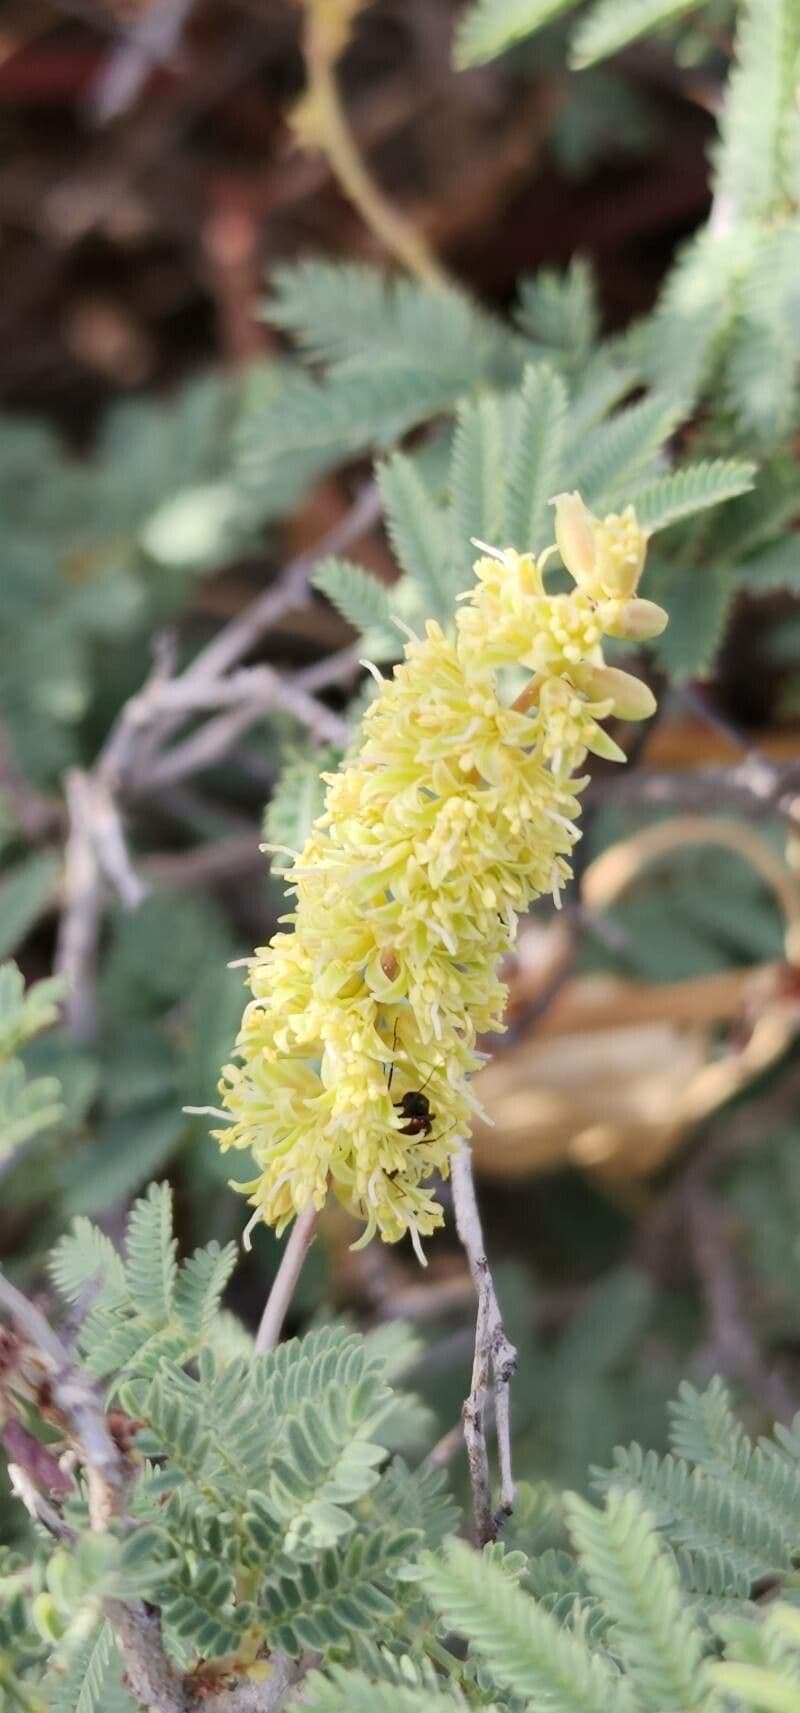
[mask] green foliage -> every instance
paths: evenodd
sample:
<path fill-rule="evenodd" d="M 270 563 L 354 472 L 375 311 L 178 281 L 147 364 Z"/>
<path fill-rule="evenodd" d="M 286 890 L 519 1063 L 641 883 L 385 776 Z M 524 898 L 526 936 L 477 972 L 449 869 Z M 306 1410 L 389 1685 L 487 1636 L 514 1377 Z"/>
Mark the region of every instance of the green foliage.
<path fill-rule="evenodd" d="M 462 69 L 492 59 L 555 18 L 573 4 L 573 0 L 473 0 L 460 20 L 456 43 L 456 63 Z"/>
<path fill-rule="evenodd" d="M 331 1325 L 255 1358 L 249 1333 L 220 1305 L 236 1259 L 220 1167 L 190 1144 L 197 1132 L 181 1105 L 208 1099 L 241 1011 L 241 976 L 222 967 L 252 941 L 245 889 L 230 899 L 232 928 L 215 903 L 157 889 L 136 914 L 112 913 L 98 945 L 100 1034 L 89 1050 L 69 1049 L 55 1024 L 58 989 L 0 967 L 0 1171 L 8 1172 L 15 1226 L 42 1242 L 68 1211 L 81 1209 L 51 1262 L 84 1361 L 137 1439 L 126 1520 L 91 1534 L 80 1476 L 64 1507 L 76 1541 L 55 1545 L 38 1529 L 25 1537 L 25 1557 L 0 1561 L 0 1705 L 66 1713 L 128 1713 L 134 1706 L 102 1607 L 113 1598 L 143 1599 L 158 1616 L 170 1660 L 203 1686 L 278 1651 L 322 1656 L 303 1703 L 321 1713 L 436 1713 L 471 1706 L 553 1713 L 794 1713 L 800 1692 L 796 1591 L 800 1498 L 800 1420 L 755 1444 L 734 1419 L 723 1386 L 681 1389 L 666 1456 L 631 1445 L 601 1474 L 602 1507 L 545 1493 L 542 1471 L 581 1481 L 589 1445 L 645 1431 L 673 1373 L 690 1297 L 666 1307 L 635 1268 L 612 1267 L 555 1329 L 535 1327 L 527 1273 L 509 1280 L 522 1325 L 514 1407 L 519 1453 L 538 1477 L 509 1522 L 509 1546 L 478 1554 L 454 1537 L 460 1518 L 443 1475 L 409 1465 L 435 1432 L 429 1407 L 390 1385 L 414 1357 L 406 1340 Z M 583 260 L 521 280 L 508 322 L 455 291 L 430 288 L 364 267 L 312 261 L 276 271 L 266 312 L 297 354 L 254 366 L 240 381 L 202 379 L 168 399 L 114 410 L 89 454 L 78 460 L 35 424 L 0 424 L 0 517 L 3 523 L 2 712 L 14 767 L 59 825 L 53 790 L 66 767 L 89 764 L 121 705 L 149 671 L 148 638 L 183 610 L 199 576 L 273 549 L 262 523 L 284 518 L 317 477 L 380 452 L 376 475 L 399 578 L 388 586 L 351 559 L 325 559 L 311 581 L 357 632 L 366 657 L 391 663 L 401 653 L 403 626 L 451 625 L 455 597 L 471 578 L 471 537 L 537 551 L 549 543 L 552 495 L 578 484 L 598 511 L 633 502 L 655 535 L 644 588 L 670 610 L 656 660 L 671 684 L 712 671 L 735 601 L 799 588 L 796 539 L 800 268 L 797 0 L 739 5 L 734 66 L 722 109 L 712 218 L 675 261 L 653 312 L 621 336 L 604 338 L 592 268 Z M 762 891 L 713 866 L 684 885 L 672 869 L 614 913 L 624 968 L 650 979 L 782 955 Z M 786 1351 L 795 1337 L 797 1138 L 789 1133 L 731 1174 L 731 1200 Z M 174 816 L 178 845 L 228 834 L 273 760 L 274 726 L 199 799 L 189 791 L 130 815 L 136 849 Z M 5 874 L 0 890 L 0 952 L 32 936 L 37 961 L 60 878 L 59 858 L 29 846 L 9 792 L 0 809 Z M 679 34 L 689 0 L 594 0 L 569 22 L 572 63 L 589 65 L 657 29 Z M 479 0 L 461 12 L 457 52 L 460 64 L 479 64 L 574 11 L 571 0 Z M 320 774 L 339 754 L 296 749 L 273 791 L 264 828 L 270 843 L 297 850 L 322 805 Z M 123 1254 L 84 1210 L 126 1205 L 150 1174 L 171 1166 L 188 1226 L 213 1203 L 218 1240 L 178 1261 L 169 1188 L 154 1186 L 133 1207 Z M 573 1221 L 575 1183 L 559 1185 L 558 1244 L 581 1244 L 581 1267 L 604 1269 L 612 1214 Z M 437 1372 L 431 1390 L 445 1426 L 458 1404 Z M 26 1393 L 25 1422 L 50 1441 Z M 609 830 L 598 810 L 591 836 L 601 848 Z"/>
<path fill-rule="evenodd" d="M 84 732 L 105 695 L 107 670 L 113 661 L 119 668 L 118 696 L 128 691 L 121 650 L 131 656 L 140 681 L 147 668 L 146 637 L 153 626 L 174 612 L 187 592 L 181 565 L 155 577 L 146 546 L 148 520 L 178 494 L 219 477 L 230 456 L 230 435 L 239 404 L 239 387 L 223 377 L 200 377 L 168 400 L 161 398 L 118 405 L 108 416 L 93 458 L 80 460 L 66 454 L 53 434 L 32 423 L 6 417 L 0 424 L 0 516 L 3 538 L 0 575 L 4 596 L 0 627 L 0 713 L 9 732 L 17 764 L 34 784 L 47 784 L 66 766 L 83 760 Z M 202 570 L 211 570 L 231 554 L 230 539 L 220 535 L 215 556 L 204 539 Z M 36 625 L 26 622 L 33 601 L 38 612 Z"/>
<path fill-rule="evenodd" d="M 557 490 L 558 478 L 563 464 L 568 400 L 564 381 L 545 365 L 531 365 L 526 370 L 521 390 L 511 446 L 504 523 L 505 538 L 512 542 L 524 543 L 530 551 L 539 552 L 546 546 L 552 533 L 549 503 Z"/>
<path fill-rule="evenodd" d="M 0 881 L 0 955 L 4 957 L 22 941 L 52 898 L 59 872 L 58 860 L 47 854 L 36 854 L 23 859 Z"/>
<path fill-rule="evenodd" d="M 311 1650 L 323 1668 L 303 1687 L 303 1704 L 327 1713 L 360 1706 L 411 1713 L 477 1704 L 523 1713 L 722 1713 L 718 1692 L 749 1713 L 790 1705 L 800 1662 L 796 1614 L 778 1603 L 760 1613 L 749 1595 L 765 1574 L 788 1592 L 793 1583 L 800 1515 L 800 1421 L 754 1446 L 732 1414 L 725 1389 L 717 1380 L 703 1394 L 684 1384 L 673 1410 L 669 1456 L 619 1451 L 613 1469 L 598 1477 L 607 1493 L 601 1509 L 571 1494 L 562 1505 L 572 1546 L 528 1553 L 495 1545 L 479 1553 L 452 1534 L 458 1520 L 441 1473 L 385 1464 L 384 1429 L 396 1405 L 386 1375 L 408 1362 L 415 1345 L 401 1329 L 386 1328 L 367 1340 L 334 1323 L 261 1356 L 235 1355 L 216 1339 L 219 1298 L 233 1259 L 211 1247 L 180 1263 L 176 1257 L 169 1192 L 155 1185 L 132 1211 L 125 1258 L 85 1219 L 56 1249 L 52 1274 L 67 1302 L 81 1304 L 92 1291 L 96 1331 L 80 1337 L 91 1355 L 107 1327 L 136 1329 L 136 1346 L 122 1339 L 112 1389 L 136 1424 L 144 1464 L 130 1494 L 125 1528 L 85 1533 L 81 1501 L 69 1501 L 79 1534 L 67 1547 L 41 1538 L 33 1570 L 9 1560 L 0 1569 L 5 1605 L 0 1624 L 0 1674 L 26 1705 L 62 1713 L 133 1713 L 113 1635 L 103 1618 L 104 1601 L 144 1600 L 157 1613 L 164 1645 L 177 1671 L 195 1673 L 221 1663 L 232 1678 L 265 1649 L 299 1660 Z M 533 1534 L 558 1515 L 550 1501 L 520 1493 L 520 1523 Z M 32 1592 L 36 1631 L 28 1629 L 25 1591 Z M 454 1634 L 469 1644 L 466 1656 L 444 1644 Z"/>
<path fill-rule="evenodd" d="M 583 68 L 620 51 L 639 38 L 674 23 L 699 6 L 702 0 L 597 0 L 588 12 L 581 14 L 571 36 L 571 64 Z M 471 0 L 460 22 L 456 40 L 456 63 L 463 68 L 493 59 L 574 7 L 577 0 Z"/>
<path fill-rule="evenodd" d="M 127 1377 L 155 1373 L 162 1356 L 185 1362 L 217 1334 L 219 1304 L 236 1259 L 236 1246 L 212 1244 L 178 1266 L 172 1227 L 172 1193 L 168 1185 L 151 1185 L 146 1195 L 134 1204 L 127 1228 L 127 1254 L 124 1262 L 106 1236 L 82 1216 L 74 1219 L 72 1234 L 61 1239 L 52 1256 L 51 1271 L 54 1284 L 67 1302 L 80 1302 L 87 1293 L 92 1304 L 80 1330 L 79 1347 L 89 1370 L 100 1379 L 111 1377 L 114 1391 Z M 219 1342 L 224 1345 L 224 1323 L 219 1328 Z"/>
<path fill-rule="evenodd" d="M 664 477 L 643 488 L 634 488 L 633 495 L 638 519 L 644 527 L 654 532 L 748 491 L 755 475 L 755 466 L 746 462 L 719 459 L 697 464 Z"/>
<path fill-rule="evenodd" d="M 321 773 L 338 765 L 339 755 L 331 750 L 322 752 L 318 750 L 309 756 L 295 755 L 284 766 L 264 816 L 264 836 L 275 849 L 278 860 L 273 864 L 277 873 L 285 866 L 286 853 L 302 850 L 314 822 L 323 809 L 325 788 Z M 357 568 L 362 578 L 367 575 Z"/>
<path fill-rule="evenodd" d="M 574 66 L 583 68 L 616 53 L 644 35 L 672 23 L 697 7 L 699 0 L 599 0 L 576 26 L 571 39 L 571 61 Z"/>
<path fill-rule="evenodd" d="M 656 1713 L 665 1708 L 693 1709 L 702 1706 L 705 1685 L 700 1663 L 703 1646 L 702 1635 L 685 1606 L 676 1567 L 663 1550 L 639 1496 L 612 1488 L 602 1513 L 573 1495 L 566 1509 L 573 1540 L 590 1587 L 613 1625 L 614 1641 L 640 1704 Z"/>
<path fill-rule="evenodd" d="M 316 1672 L 309 1680 L 304 1701 L 310 1713 L 453 1713 L 453 1709 L 465 1709 L 469 1703 L 455 1689 L 421 1680 L 410 1659 L 406 1659 L 399 1670 L 385 1681 L 376 1681 L 365 1672 L 349 1670 L 334 1665 L 328 1677 Z M 389 1663 L 385 1661 L 385 1670 L 390 1671 Z"/>
<path fill-rule="evenodd" d="M 535 275 L 523 277 L 519 283 L 515 319 L 523 331 L 540 349 L 541 356 L 560 369 L 566 369 L 582 376 L 599 338 L 600 322 L 596 285 L 591 267 L 582 257 L 575 257 L 563 274 L 545 268 Z"/>
<path fill-rule="evenodd" d="M 305 1564 L 295 1569 L 290 1560 L 264 1583 L 265 1627 L 273 1643 L 296 1657 L 307 1647 L 326 1654 L 332 1650 L 348 1650 L 359 1635 L 371 1635 L 400 1617 L 400 1601 L 396 1587 L 398 1575 L 406 1568 L 420 1538 L 415 1530 L 392 1531 L 378 1528 L 366 1535 L 358 1533 L 346 1547 L 323 1549 L 317 1563 Z"/>
<path fill-rule="evenodd" d="M 56 1020 L 63 986 L 57 978 L 37 982 L 26 993 L 22 976 L 15 963 L 0 963 L 0 1170 L 11 1163 L 18 1152 L 60 1121 L 64 1113 L 61 1087 L 55 1076 L 29 1078 L 23 1061 L 17 1056 L 18 1051 Z"/>
<path fill-rule="evenodd" d="M 625 1686 L 611 1665 L 588 1648 L 582 1639 L 560 1625 L 557 1619 L 515 1586 L 501 1566 L 496 1566 L 461 1543 L 452 1541 L 442 1559 L 427 1562 L 423 1581 L 436 1610 L 441 1613 L 449 1628 L 469 1638 L 471 1650 L 488 1667 L 500 1689 L 543 1703 L 555 1713 L 625 1713 L 631 1702 Z"/>
<path fill-rule="evenodd" d="M 651 1487 L 630 1485 L 623 1454 L 605 1480 L 606 1500 L 601 1510 L 572 1494 L 564 1504 L 574 1554 L 549 1552 L 531 1560 L 490 1547 L 480 1554 L 451 1538 L 441 1554 L 423 1558 L 422 1583 L 445 1627 L 470 1643 L 463 1679 L 478 1682 L 502 1707 L 546 1707 L 556 1713 L 589 1713 L 604 1706 L 632 1713 L 721 1713 L 718 1689 L 749 1713 L 793 1707 L 800 1675 L 800 1629 L 793 1607 L 776 1604 L 760 1614 L 747 1598 L 751 1584 L 764 1572 L 756 1550 L 761 1537 L 758 1507 L 753 1505 L 746 1528 L 755 1548 L 749 1576 L 742 1579 L 724 1555 L 675 1548 L 676 1526 L 667 1506 L 653 1505 Z M 702 1533 L 711 1511 L 710 1496 L 724 1478 L 731 1488 L 721 1509 L 729 1519 L 736 1505 L 735 1478 L 751 1484 L 771 1506 L 771 1466 L 789 1443 L 795 1452 L 800 1442 L 784 1429 L 754 1449 L 731 1414 L 723 1387 L 715 1381 L 704 1395 L 684 1385 L 674 1411 L 673 1440 L 695 1463 L 691 1494 L 685 1500 Z M 350 1682 L 360 1692 L 355 1674 L 335 1673 L 319 1705 L 338 1709 Z M 793 1566 L 787 1559 L 772 1575 L 794 1581 Z M 787 1529 L 797 1541 L 797 1517 L 787 1518 Z M 651 1452 L 639 1461 L 646 1467 L 658 1463 Z M 724 1659 L 719 1662 L 718 1634 L 725 1640 Z"/>
<path fill-rule="evenodd" d="M 685 1564 L 698 1555 L 725 1567 L 726 1576 L 734 1587 L 740 1577 L 752 1582 L 763 1576 L 781 1576 L 789 1571 L 795 1559 L 800 1518 L 800 1441 L 795 1434 L 779 1427 L 774 1439 L 754 1446 L 734 1420 L 724 1388 L 716 1381 L 704 1395 L 684 1384 L 673 1414 L 670 1451 L 663 1459 L 636 1446 L 617 1450 L 613 1469 L 595 1472 L 600 1486 L 638 1492 L 669 1541 L 688 1555 Z"/>
<path fill-rule="evenodd" d="M 331 557 L 321 560 L 313 572 L 313 585 L 330 600 L 349 623 L 363 631 L 365 647 L 376 661 L 394 657 L 397 649 L 397 633 L 392 621 L 392 605 L 390 592 L 373 576 L 351 561 Z"/>
<path fill-rule="evenodd" d="M 717 195 L 736 217 L 768 214 L 779 203 L 793 201 L 797 191 L 791 134 L 798 121 L 795 109 L 800 39 L 800 11 L 795 0 L 743 0 L 740 10 L 734 64 L 720 126 L 720 144 L 717 159 Z"/>
<path fill-rule="evenodd" d="M 382 1435 L 397 1406 L 385 1377 L 415 1353 L 414 1341 L 399 1327 L 366 1341 L 340 1324 L 321 1328 L 262 1357 L 236 1353 L 220 1322 L 219 1303 L 235 1254 L 212 1245 L 183 1262 L 176 1258 L 169 1189 L 153 1185 L 130 1214 L 124 1259 L 106 1236 L 82 1218 L 54 1252 L 51 1276 L 67 1302 L 90 1307 L 78 1337 L 93 1371 L 109 1378 L 111 1391 L 138 1430 L 137 1449 L 145 1458 L 127 1504 L 132 1523 L 85 1534 L 83 1501 L 70 1501 L 80 1531 L 75 1543 L 45 1547 L 43 1583 L 34 1605 L 38 1628 L 49 1648 L 43 1704 L 59 1713 L 90 1713 L 107 1706 L 120 1713 L 132 1705 L 122 1688 L 118 1651 L 101 1615 L 104 1600 L 145 1599 L 157 1610 L 165 1646 L 177 1669 L 185 1670 L 267 1647 L 298 1656 L 308 1647 L 333 1658 L 352 1658 L 357 1643 L 401 1632 L 408 1603 L 416 1599 L 413 1566 L 421 1544 L 438 1545 L 457 1518 L 440 1474 L 414 1473 L 398 1460 L 388 1467 Z M 8 1645 L 15 1672 L 37 1674 L 42 1646 L 30 1646 L 18 1604 L 19 1574 L 11 1565 Z"/>
<path fill-rule="evenodd" d="M 526 364 L 520 389 L 486 395 L 458 406 L 446 479 L 445 504 L 429 480 L 421 456 L 398 452 L 377 467 L 389 533 L 402 572 L 390 590 L 362 568 L 349 561 L 325 560 L 313 580 L 361 634 L 366 655 L 380 660 L 400 657 L 403 633 L 393 616 L 420 633 L 428 616 L 451 627 L 457 594 L 470 583 L 476 541 L 541 551 L 552 538 L 550 501 L 558 491 L 578 485 L 599 511 L 633 499 L 653 533 L 749 491 L 755 474 L 754 463 L 735 458 L 705 460 L 661 474 L 680 409 L 672 398 L 658 391 L 633 404 L 613 409 L 631 385 L 631 373 L 599 362 L 570 382 L 575 350 L 595 333 L 588 271 L 573 268 L 561 293 L 552 278 L 524 297 L 521 318 L 551 360 Z M 665 563 L 664 576 L 679 616 L 664 638 L 669 662 L 679 676 L 709 661 L 738 585 L 731 571 L 689 573 Z M 713 625 L 703 617 L 709 594 L 719 590 Z M 300 775 L 292 773 L 288 788 L 302 790 Z"/>

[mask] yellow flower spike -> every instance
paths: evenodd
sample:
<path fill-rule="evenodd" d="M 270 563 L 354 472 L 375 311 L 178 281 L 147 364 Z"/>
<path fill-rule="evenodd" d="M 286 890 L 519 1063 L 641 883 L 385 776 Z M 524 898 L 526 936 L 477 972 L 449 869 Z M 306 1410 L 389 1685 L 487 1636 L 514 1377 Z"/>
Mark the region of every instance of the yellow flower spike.
<path fill-rule="evenodd" d="M 242 1188 L 259 1218 L 281 1230 L 311 1201 L 319 1207 L 331 1191 L 364 1226 L 363 1242 L 377 1232 L 388 1243 L 410 1234 L 416 1250 L 444 1218 L 429 1181 L 446 1173 L 475 1108 L 469 1081 L 483 1062 L 478 1037 L 502 1030 L 506 992 L 497 972 L 514 939 L 518 917 L 542 894 L 559 903 L 576 841 L 583 779 L 573 777 L 590 753 L 624 761 L 624 753 L 599 723 L 613 712 L 626 719 L 646 718 L 656 704 L 646 685 L 603 662 L 603 635 L 646 636 L 661 628 L 661 610 L 634 597 L 646 540 L 631 511 L 598 522 L 575 494 L 555 503 L 559 549 L 578 586 L 568 595 L 547 595 L 542 573 L 553 548 L 539 556 L 489 548 L 476 565 L 476 582 L 459 603 L 450 635 L 431 622 L 378 693 L 363 718 L 360 741 L 339 773 L 327 775 L 326 807 L 285 877 L 294 903 L 269 945 L 257 952 L 248 969 L 252 998 L 245 1010 L 234 1062 L 223 1070 L 220 1092 L 231 1122 L 215 1134 L 221 1147 L 250 1150 L 259 1174 Z M 522 667 L 535 674 L 513 702 L 504 669 Z"/>

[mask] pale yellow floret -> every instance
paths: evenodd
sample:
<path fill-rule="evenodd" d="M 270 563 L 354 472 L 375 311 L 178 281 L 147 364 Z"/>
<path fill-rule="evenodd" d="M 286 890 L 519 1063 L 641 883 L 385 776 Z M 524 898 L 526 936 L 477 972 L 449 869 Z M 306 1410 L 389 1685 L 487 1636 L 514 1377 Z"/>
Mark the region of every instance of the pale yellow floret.
<path fill-rule="evenodd" d="M 547 594 L 543 573 L 548 557 L 491 549 L 476 562 L 476 583 L 459 604 L 452 635 L 431 620 L 368 708 L 356 756 L 327 778 L 326 806 L 286 876 L 295 901 L 278 934 L 254 956 L 235 1062 L 225 1068 L 220 1087 L 230 1124 L 216 1133 L 221 1147 L 250 1150 L 259 1174 L 241 1187 L 260 1217 L 280 1231 L 310 1202 L 321 1208 L 330 1190 L 365 1226 L 363 1242 L 377 1232 L 389 1242 L 410 1233 L 416 1245 L 443 1221 L 431 1182 L 436 1172 L 446 1175 L 475 1103 L 468 1082 L 480 1065 L 479 1036 L 502 1029 L 506 990 L 497 972 L 514 939 L 517 919 L 539 895 L 559 896 L 569 880 L 583 783 L 574 777 L 589 753 L 624 761 L 624 753 L 600 723 L 610 715 L 644 719 L 655 704 L 641 681 L 603 663 L 602 636 L 655 636 L 666 620 L 660 608 L 635 596 L 647 542 L 630 507 L 619 517 L 595 520 L 575 494 L 556 501 L 556 535 L 562 559 L 578 586 L 569 594 Z M 405 1132 L 404 1095 L 425 1092 L 431 1127 Z M 528 686 L 511 702 L 503 687 L 508 668 L 528 671 Z"/>

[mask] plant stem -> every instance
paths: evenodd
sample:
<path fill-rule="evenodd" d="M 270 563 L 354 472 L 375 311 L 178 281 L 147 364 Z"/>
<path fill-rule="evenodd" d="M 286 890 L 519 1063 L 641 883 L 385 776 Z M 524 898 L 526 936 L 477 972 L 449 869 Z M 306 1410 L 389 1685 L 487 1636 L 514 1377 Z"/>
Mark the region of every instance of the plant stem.
<path fill-rule="evenodd" d="M 320 1213 L 310 1202 L 295 1221 L 264 1309 L 255 1342 L 255 1354 L 264 1354 L 273 1349 L 279 1341 L 284 1320 L 307 1254 L 314 1240 Z"/>
<path fill-rule="evenodd" d="M 335 74 L 336 53 L 318 5 L 309 0 L 305 36 L 305 56 L 309 93 L 313 110 L 314 140 L 323 150 L 340 185 L 367 225 L 387 250 L 397 258 L 408 272 L 427 285 L 443 287 L 448 284 L 447 276 L 430 251 L 423 237 L 390 203 L 372 177 L 355 141 L 340 97 Z"/>

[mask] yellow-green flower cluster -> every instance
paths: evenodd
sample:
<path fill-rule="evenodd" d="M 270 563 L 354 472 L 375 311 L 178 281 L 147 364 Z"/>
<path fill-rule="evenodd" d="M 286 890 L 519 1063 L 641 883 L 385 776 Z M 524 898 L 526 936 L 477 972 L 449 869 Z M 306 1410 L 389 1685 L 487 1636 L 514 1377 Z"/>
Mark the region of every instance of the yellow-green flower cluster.
<path fill-rule="evenodd" d="M 252 999 L 245 1010 L 234 1064 L 226 1067 L 220 1087 L 232 1123 L 216 1135 L 222 1146 L 250 1149 L 259 1175 L 243 1187 L 259 1217 L 280 1230 L 312 1200 L 320 1208 L 330 1189 L 365 1226 L 364 1243 L 377 1231 L 390 1242 L 410 1233 L 416 1245 L 443 1221 L 431 1184 L 469 1129 L 472 1076 L 481 1063 L 478 1037 L 501 1028 L 506 991 L 497 972 L 514 939 L 518 916 L 542 893 L 558 898 L 568 879 L 583 781 L 573 777 L 589 752 L 621 761 L 625 754 L 599 724 L 609 715 L 643 719 L 656 705 L 645 684 L 603 662 L 603 635 L 640 638 L 659 634 L 667 615 L 635 595 L 647 543 L 631 509 L 598 522 L 574 494 L 556 500 L 557 548 L 576 585 L 570 593 L 548 594 L 542 575 L 548 557 L 487 548 L 476 564 L 476 585 L 461 600 L 452 636 L 431 621 L 366 712 L 359 750 L 327 783 L 326 807 L 288 873 L 296 905 L 269 945 L 256 953 L 249 970 Z"/>

